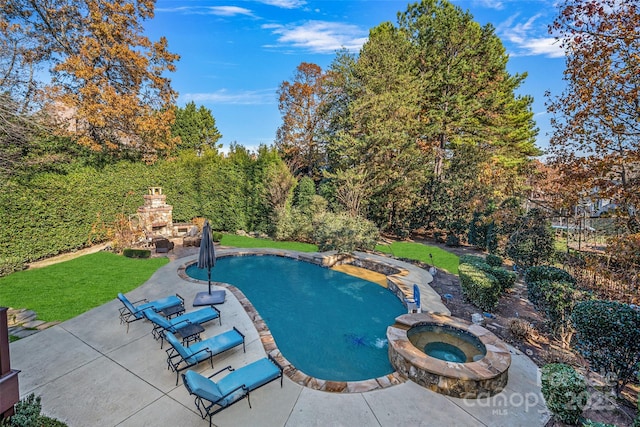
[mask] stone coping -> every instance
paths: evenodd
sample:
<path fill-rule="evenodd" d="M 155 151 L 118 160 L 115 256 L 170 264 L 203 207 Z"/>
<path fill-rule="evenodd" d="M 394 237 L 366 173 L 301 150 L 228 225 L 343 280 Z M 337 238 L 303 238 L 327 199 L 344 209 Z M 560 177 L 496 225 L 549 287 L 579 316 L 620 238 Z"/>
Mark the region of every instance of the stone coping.
<path fill-rule="evenodd" d="M 249 300 L 240 289 L 230 284 L 219 282 L 211 282 L 215 285 L 226 288 L 237 298 L 253 322 L 257 330 L 265 352 L 275 358 L 284 369 L 284 373 L 292 380 L 300 385 L 316 390 L 340 393 L 357 393 L 381 389 L 405 382 L 405 378 L 396 371 L 384 376 L 367 380 L 357 381 L 331 381 L 319 379 L 306 374 L 291 364 L 280 352 L 272 335 L 267 325 Z M 263 255 L 282 256 L 305 261 L 326 267 L 334 265 L 340 261 L 346 264 L 344 256 L 333 253 L 322 254 L 316 253 L 310 254 L 291 251 L 279 251 L 259 249 L 253 250 L 246 250 L 229 250 L 218 255 L 218 258 L 229 256 L 246 256 Z M 204 283 L 204 281 L 192 278 L 186 274 L 186 268 L 198 261 L 194 260 L 181 265 L 178 269 L 178 276 L 185 280 L 196 283 Z M 393 268 L 393 274 L 400 275 L 406 275 L 406 270 L 388 265 L 387 266 Z"/>
<path fill-rule="evenodd" d="M 483 327 L 461 319 L 449 316 L 430 313 L 416 313 L 402 315 L 396 318 L 396 324 L 387 328 L 387 334 L 390 356 L 393 366 L 409 378 L 437 392 L 458 397 L 476 397 L 487 394 L 491 395 L 502 390 L 507 380 L 507 373 L 511 363 L 511 357 L 508 347 L 496 335 Z M 449 362 L 432 357 L 426 354 L 412 344 L 407 335 L 408 330 L 415 326 L 433 324 L 441 326 L 450 326 L 467 332 L 477 337 L 487 349 L 484 358 L 474 362 L 462 363 Z M 454 383 L 458 381 L 457 387 L 463 389 L 464 396 L 458 394 L 458 390 L 453 390 L 448 387 L 446 379 L 450 379 Z M 487 385 L 496 386 L 495 389 L 487 388 Z M 466 383 L 462 387 L 459 383 Z"/>

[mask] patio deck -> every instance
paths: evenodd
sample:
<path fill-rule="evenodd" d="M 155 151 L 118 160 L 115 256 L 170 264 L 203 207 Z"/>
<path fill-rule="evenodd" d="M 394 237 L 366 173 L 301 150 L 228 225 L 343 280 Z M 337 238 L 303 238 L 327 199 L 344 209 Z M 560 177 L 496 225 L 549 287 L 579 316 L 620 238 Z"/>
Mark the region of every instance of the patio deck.
<path fill-rule="evenodd" d="M 209 422 L 200 418 L 191 397 L 181 383 L 175 387 L 175 374 L 166 369 L 166 353 L 151 336 L 151 324 L 145 320 L 131 324 L 129 332 L 118 321 L 118 308 L 122 305 L 114 296 L 114 300 L 77 317 L 10 344 L 11 367 L 22 371 L 19 377 L 21 398 L 33 393 L 42 397 L 43 413 L 66 422 L 70 426 L 205 426 Z M 399 425 L 482 426 L 544 426 L 550 418 L 540 391 L 538 367 L 522 353 L 510 347 L 512 359 L 507 389 L 492 398 L 467 400 L 449 397 L 432 392 L 410 381 L 383 389 L 359 393 L 331 393 L 304 387 L 285 377 L 283 389 L 275 381 L 251 394 L 252 410 L 244 400 L 215 415 L 212 420 L 216 426 L 395 426 Z M 222 313 L 222 327 L 215 322 L 205 325 L 204 339 L 236 326 L 246 337 L 246 354 L 237 348 L 214 358 L 214 370 L 206 363 L 200 364 L 196 370 L 206 375 L 228 365 L 239 367 L 265 356 L 260 336 L 251 319 L 231 292 L 227 291 L 226 303 L 218 306 Z M 196 257 L 190 255 L 171 262 L 157 271 L 145 284 L 128 294 L 131 299 L 153 299 L 178 292 L 189 304 L 207 286 L 180 279 L 177 268 Z"/>

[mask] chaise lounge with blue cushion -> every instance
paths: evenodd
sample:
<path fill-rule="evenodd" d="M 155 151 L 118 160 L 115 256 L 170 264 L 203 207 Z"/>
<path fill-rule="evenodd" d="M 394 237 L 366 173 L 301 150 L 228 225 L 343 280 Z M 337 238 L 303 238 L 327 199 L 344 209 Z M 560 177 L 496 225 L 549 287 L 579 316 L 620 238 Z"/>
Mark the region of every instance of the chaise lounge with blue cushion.
<path fill-rule="evenodd" d="M 117 298 L 125 305 L 119 309 L 119 316 L 121 324 L 127 323 L 127 333 L 129 329 L 129 324 L 135 321 L 140 320 L 145 318 L 143 310 L 150 309 L 157 311 L 170 308 L 178 308 L 179 313 L 184 313 L 184 300 L 179 294 L 169 296 L 164 298 L 151 301 L 145 299 L 133 302 L 131 302 L 123 293 L 118 293 Z"/>
<path fill-rule="evenodd" d="M 170 331 L 164 331 L 165 338 L 172 347 L 166 350 L 168 358 L 167 357 L 168 368 L 176 373 L 176 385 L 178 384 L 180 372 L 196 365 L 208 358 L 213 369 L 213 356 L 214 356 L 241 344 L 243 345 L 243 352 L 246 352 L 245 341 L 245 336 L 234 327 L 232 329 L 205 340 L 193 343 L 189 347 L 185 347 Z"/>
<path fill-rule="evenodd" d="M 218 318 L 221 326 L 221 313 L 217 308 L 210 306 L 183 314 L 177 317 L 170 319 L 162 316 L 152 309 L 147 309 L 143 312 L 145 317 L 153 323 L 154 327 L 152 331 L 152 334 L 156 340 L 161 340 L 161 349 L 163 345 L 164 335 L 164 331 L 168 331 L 175 334 L 179 328 L 188 324 L 202 324 Z"/>
<path fill-rule="evenodd" d="M 236 370 L 229 366 L 207 377 L 190 370 L 183 374 L 183 383 L 191 395 L 195 395 L 195 405 L 204 420 L 208 415 L 210 427 L 212 423 L 212 416 L 246 397 L 251 409 L 250 392 L 279 378 L 280 378 L 282 388 L 283 368 L 269 354 L 268 358 L 264 358 Z M 213 381 L 211 378 L 226 370 L 230 370 L 229 374 L 217 382 Z"/>

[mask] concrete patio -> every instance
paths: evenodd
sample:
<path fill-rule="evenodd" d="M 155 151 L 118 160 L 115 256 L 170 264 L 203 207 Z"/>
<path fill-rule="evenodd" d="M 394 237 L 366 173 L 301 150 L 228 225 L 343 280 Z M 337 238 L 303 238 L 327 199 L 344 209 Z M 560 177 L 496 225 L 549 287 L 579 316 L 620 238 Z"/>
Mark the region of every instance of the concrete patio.
<path fill-rule="evenodd" d="M 182 384 L 175 385 L 176 374 L 167 370 L 166 353 L 151 336 L 151 324 L 145 320 L 132 323 L 128 333 L 117 317 L 121 304 L 114 296 L 114 300 L 77 317 L 10 344 L 11 367 L 22 371 L 19 377 L 21 398 L 33 393 L 42 397 L 43 412 L 72 426 L 205 426 L 209 422 L 201 419 L 190 396 Z M 285 376 L 283 388 L 277 380 L 251 393 L 251 410 L 245 399 L 214 416 L 213 423 L 218 426 L 411 426 L 427 425 L 456 426 L 544 426 L 549 418 L 540 390 L 538 370 L 535 364 L 523 354 L 510 347 L 512 360 L 507 388 L 492 398 L 468 400 L 448 397 L 432 392 L 410 381 L 383 389 L 360 393 L 330 393 L 301 386 Z M 222 327 L 216 321 L 205 324 L 204 339 L 236 326 L 246 337 L 246 354 L 239 347 L 214 357 L 214 370 L 206 363 L 201 363 L 196 370 L 207 375 L 228 365 L 240 367 L 266 355 L 256 328 L 238 300 L 227 290 L 226 302 L 218 307 L 222 313 Z M 171 262 L 157 271 L 144 285 L 127 294 L 131 300 L 158 298 L 177 293 L 184 297 L 189 312 L 195 293 L 207 289 L 205 285 L 184 280 L 178 276 L 177 269 L 197 256 L 193 255 Z M 400 264 L 415 274 L 420 274 L 420 269 L 405 263 Z M 390 258 L 389 263 L 401 263 Z"/>

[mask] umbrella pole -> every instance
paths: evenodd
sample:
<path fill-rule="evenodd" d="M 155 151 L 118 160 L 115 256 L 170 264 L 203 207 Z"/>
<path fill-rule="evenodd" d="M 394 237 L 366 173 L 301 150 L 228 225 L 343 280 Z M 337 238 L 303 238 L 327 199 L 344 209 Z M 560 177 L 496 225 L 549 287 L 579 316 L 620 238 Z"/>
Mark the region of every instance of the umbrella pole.
<path fill-rule="evenodd" d="M 211 294 L 211 270 L 209 267 L 208 272 L 208 293 Z"/>

